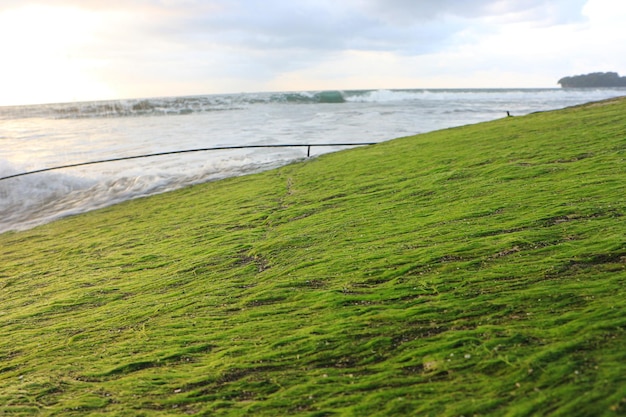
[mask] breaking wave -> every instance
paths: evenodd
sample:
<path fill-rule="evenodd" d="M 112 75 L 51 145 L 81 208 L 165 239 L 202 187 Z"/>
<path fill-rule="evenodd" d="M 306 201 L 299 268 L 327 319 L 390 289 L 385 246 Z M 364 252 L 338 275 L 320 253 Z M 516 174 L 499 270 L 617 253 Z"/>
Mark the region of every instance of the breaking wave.
<path fill-rule="evenodd" d="M 187 163 L 181 161 L 180 165 L 187 168 L 177 170 L 169 169 L 149 169 L 149 165 L 126 168 L 120 163 L 116 169 L 116 175 L 108 177 L 101 175 L 97 177 L 90 177 L 77 170 L 44 173 L 15 178 L 5 181 L 0 181 L 0 233 L 12 230 L 25 230 L 54 220 L 108 206 L 132 199 L 166 192 L 187 186 L 234 176 L 249 174 L 280 166 L 298 159 L 292 155 L 252 156 L 242 154 L 206 162 L 199 167 L 193 168 Z M 4 160 L 0 160 L 0 176 L 13 172 L 17 169 Z"/>
<path fill-rule="evenodd" d="M 388 89 L 366 90 L 338 90 L 303 92 L 249 93 L 159 98 L 118 100 L 21 106 L 0 107 L 0 120 L 38 117 L 56 119 L 100 118 L 123 117 L 180 115 L 209 112 L 242 110 L 258 104 L 320 104 L 412 102 L 462 100 L 467 100 L 470 95 L 473 100 L 488 99 L 496 91 L 500 97 L 509 97 L 509 98 L 541 95 L 544 100 L 551 95 L 563 95 L 563 89 L 414 89 L 392 90 Z M 590 91 L 572 91 L 567 94 L 575 96 L 589 95 Z"/>

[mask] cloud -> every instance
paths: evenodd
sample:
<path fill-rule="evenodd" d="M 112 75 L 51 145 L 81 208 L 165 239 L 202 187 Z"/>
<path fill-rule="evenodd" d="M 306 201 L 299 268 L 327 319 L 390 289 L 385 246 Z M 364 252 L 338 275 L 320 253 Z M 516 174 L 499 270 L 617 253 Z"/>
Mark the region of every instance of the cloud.
<path fill-rule="evenodd" d="M 99 44 L 93 50 L 104 56 L 145 56 L 148 50 L 177 51 L 194 51 L 195 55 L 215 55 L 217 50 L 226 51 L 232 56 L 238 56 L 273 66 L 295 67 L 345 51 L 389 51 L 409 56 L 429 54 L 462 42 L 473 42 L 483 33 L 493 32 L 498 24 L 523 21 L 543 25 L 552 25 L 581 20 L 584 0 L 430 0 L 184 0 L 177 1 L 158 0 L 67 0 L 58 2 L 63 5 L 108 14 L 109 26 L 100 29 Z M 9 0 L 0 7 L 23 5 L 23 1 Z"/>
<path fill-rule="evenodd" d="M 133 43 L 131 36 L 149 37 L 151 42 L 177 44 L 202 49 L 223 47 L 249 51 L 283 51 L 306 50 L 316 53 L 356 50 L 361 51 L 393 51 L 405 54 L 423 54 L 432 52 L 450 44 L 455 36 L 479 24 L 489 30 L 489 25 L 524 21 L 540 25 L 555 25 L 580 21 L 585 18 L 581 12 L 586 0 L 341 0 L 66 0 L 55 2 L 60 5 L 105 13 L 112 17 L 111 26 L 102 41 L 117 42 L 116 37 L 128 33 L 124 40 Z M 0 10 L 36 2 L 6 0 L 0 5 Z M 128 25 L 128 19 L 132 20 L 132 25 Z"/>
<path fill-rule="evenodd" d="M 239 61 L 238 68 L 254 67 L 258 78 L 280 75 L 330 60 L 341 60 L 342 56 L 351 51 L 393 53 L 408 57 L 432 54 L 444 50 L 455 50 L 462 46 L 478 42 L 483 36 L 497 34 L 503 24 L 525 23 L 536 26 L 545 27 L 583 21 L 584 0 L 466 0 L 462 2 L 454 0 L 423 1 L 407 0 L 302 0 L 298 1 L 272 0 L 214 0 L 209 2 L 189 2 L 185 13 L 179 13 L 163 25 L 162 30 L 182 45 L 215 57 L 216 50 L 229 51 L 227 61 Z"/>
<path fill-rule="evenodd" d="M 189 0 L 185 1 L 131 0 L 66 0 L 66 5 L 97 10 L 119 10 L 137 17 L 137 24 L 156 37 L 167 37 L 172 41 L 206 48 L 211 45 L 256 51 L 301 49 L 315 52 L 356 50 L 365 51 L 396 51 L 400 53 L 417 54 L 429 53 L 447 44 L 452 37 L 478 22 L 533 22 L 539 25 L 552 25 L 582 21 L 584 0 L 450 0 L 297 0 Z"/>
<path fill-rule="evenodd" d="M 363 0 L 364 5 L 385 18 L 397 23 L 407 23 L 440 19 L 449 16 L 454 16 L 467 19 L 486 17 L 504 18 L 520 20 L 538 20 L 549 21 L 555 24 L 581 20 L 581 10 L 586 0 L 466 0 L 462 2 L 455 0 L 422 1 L 406 0 Z"/>
<path fill-rule="evenodd" d="M 592 54 L 597 65 L 616 62 L 617 58 L 604 56 L 606 41 L 594 38 L 593 34 L 608 33 L 621 25 L 615 22 L 605 28 L 589 23 L 603 12 L 608 23 L 607 5 L 610 0 L 224 0 L 3 0 L 0 4 L 0 22 L 4 11 L 29 8 L 45 15 L 52 9 L 58 10 L 49 17 L 81 15 L 89 27 L 75 23 L 76 19 L 62 19 L 68 42 L 55 42 L 52 48 L 45 40 L 59 37 L 54 22 L 45 23 L 35 39 L 43 38 L 41 49 L 34 40 L 28 52 L 33 58 L 28 73 L 49 84 L 54 82 L 44 70 L 43 58 L 53 60 L 60 75 L 65 64 L 84 77 L 86 86 L 89 80 L 122 96 L 170 95 L 287 88 L 295 89 L 341 88 L 341 84 L 362 88 L 427 86 L 431 83 L 472 86 L 481 77 L 481 87 L 500 76 L 502 86 L 507 76 L 517 86 L 523 72 L 535 71 L 532 79 L 537 80 L 541 71 L 547 81 L 569 74 L 563 70 L 549 70 L 575 60 L 576 71 L 583 72 Z M 17 52 L 14 59 L 5 59 L 11 75 L 23 73 Z M 37 31 L 37 25 L 25 21 L 21 32 Z"/>

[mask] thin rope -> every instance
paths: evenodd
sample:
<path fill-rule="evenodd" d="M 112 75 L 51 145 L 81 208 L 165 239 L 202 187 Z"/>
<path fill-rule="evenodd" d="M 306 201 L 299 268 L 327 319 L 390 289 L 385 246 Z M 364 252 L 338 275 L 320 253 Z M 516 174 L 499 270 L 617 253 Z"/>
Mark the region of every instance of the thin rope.
<path fill-rule="evenodd" d="M 0 181 L 23 176 L 50 171 L 82 166 L 106 163 L 120 161 L 160 156 L 186 153 L 238 149 L 261 148 L 301 147 L 309 147 L 309 152 L 311 147 L 326 146 L 362 146 L 375 144 L 378 142 L 363 142 L 361 143 L 343 143 L 321 144 L 285 144 L 263 145 L 222 146 L 218 147 L 190 149 L 155 153 L 131 156 L 113 158 L 77 163 L 59 166 L 51 167 L 9 175 L 10 176 L 0 177 Z M 307 152 L 307 157 L 311 153 Z"/>

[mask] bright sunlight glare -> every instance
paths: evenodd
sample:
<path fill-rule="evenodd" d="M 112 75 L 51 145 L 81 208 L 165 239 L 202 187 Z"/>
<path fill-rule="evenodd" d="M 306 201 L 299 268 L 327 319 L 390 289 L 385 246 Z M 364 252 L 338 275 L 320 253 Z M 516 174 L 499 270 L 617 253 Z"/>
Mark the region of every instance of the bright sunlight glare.
<path fill-rule="evenodd" d="M 1 53 L 2 61 L 0 68 L 0 105 L 17 104 L 32 104 L 63 101 L 79 101 L 89 97 L 108 94 L 105 86 L 88 77 L 89 67 L 98 64 L 75 58 L 81 56 L 81 49 L 86 47 L 93 38 L 101 20 L 96 13 L 68 7 L 61 8 L 37 5 L 8 10 L 0 14 L 0 36 L 4 41 Z"/>

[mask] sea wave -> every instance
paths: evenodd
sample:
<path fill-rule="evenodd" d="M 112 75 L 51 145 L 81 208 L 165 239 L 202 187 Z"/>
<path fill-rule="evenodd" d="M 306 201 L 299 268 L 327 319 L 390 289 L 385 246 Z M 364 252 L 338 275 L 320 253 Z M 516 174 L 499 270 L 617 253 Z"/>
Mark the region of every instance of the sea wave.
<path fill-rule="evenodd" d="M 161 165 L 156 168 L 148 163 L 137 165 L 120 163 L 115 167 L 109 168 L 115 175 L 104 173 L 99 176 L 87 176 L 79 170 L 72 170 L 48 172 L 14 178 L 0 182 L 0 233 L 15 230 L 25 230 L 54 220 L 104 207 L 131 199 L 157 194 L 204 182 L 254 173 L 276 167 L 301 159 L 300 153 L 281 151 L 259 155 L 240 151 L 192 166 L 189 158 L 181 157 L 170 165 L 180 165 L 179 169 Z M 0 176 L 16 171 L 17 167 L 5 160 L 0 159 Z"/>
<path fill-rule="evenodd" d="M 459 100 L 460 101 L 474 100 L 485 101 L 497 96 L 498 99 L 530 96 L 548 99 L 554 95 L 563 96 L 563 89 L 405 89 L 337 90 L 267 93 L 250 93 L 135 99 L 19 106 L 0 107 L 0 120 L 31 118 L 69 119 L 181 115 L 207 112 L 243 110 L 255 105 L 270 104 L 305 105 L 310 104 L 377 103 L 398 103 Z M 568 91 L 566 95 L 590 95 L 590 90 L 583 91 Z"/>
<path fill-rule="evenodd" d="M 202 112 L 236 110 L 242 108 L 231 100 L 220 98 L 166 98 L 88 102 L 51 104 L 27 106 L 16 106 L 0 108 L 0 120 L 32 118 L 66 119 L 125 117 L 182 115 Z"/>
<path fill-rule="evenodd" d="M 116 100 L 110 101 L 99 101 L 71 103 L 45 104 L 41 105 L 0 107 L 0 120 L 31 118 L 69 119 L 181 115 L 219 111 L 229 111 L 246 109 L 251 106 L 262 104 L 285 104 L 289 105 L 308 104 L 340 104 L 348 102 L 378 102 L 412 100 L 418 98 L 421 92 L 417 92 L 386 90 L 356 90 L 350 91 L 329 90 L 325 91 L 312 91 L 269 93 L 247 93 L 223 95 L 213 95 L 182 97 Z"/>

